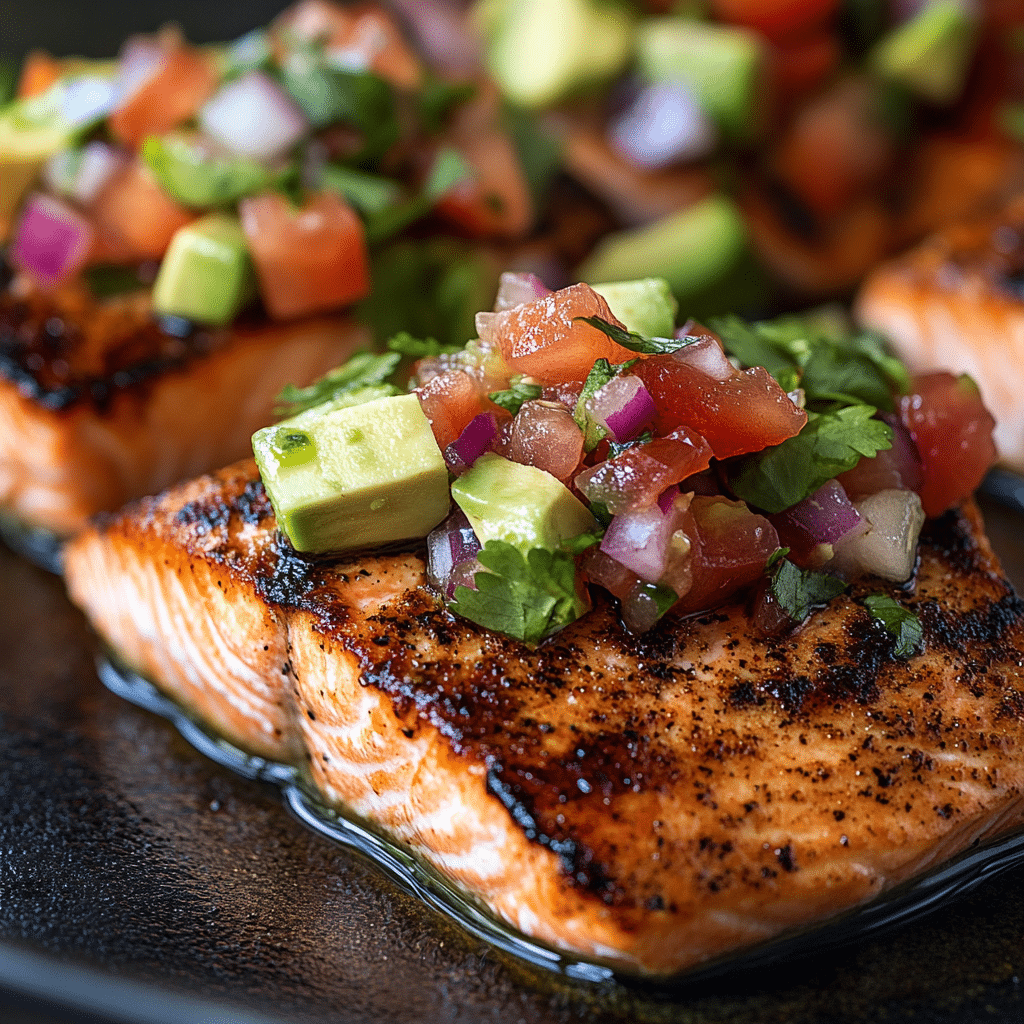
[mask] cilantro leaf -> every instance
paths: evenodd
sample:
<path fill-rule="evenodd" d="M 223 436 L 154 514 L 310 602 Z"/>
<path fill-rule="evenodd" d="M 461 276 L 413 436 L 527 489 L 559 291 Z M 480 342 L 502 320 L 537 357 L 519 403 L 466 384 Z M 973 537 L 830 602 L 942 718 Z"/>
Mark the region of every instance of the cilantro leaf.
<path fill-rule="evenodd" d="M 847 585 L 842 579 L 828 574 L 801 569 L 786 558 L 781 558 L 768 570 L 769 590 L 780 606 L 795 623 L 801 624 L 816 607 L 822 606 L 845 590 Z"/>
<path fill-rule="evenodd" d="M 543 390 L 541 385 L 517 381 L 507 390 L 492 392 L 488 394 L 489 400 L 509 411 L 514 417 L 525 402 L 540 398 Z"/>
<path fill-rule="evenodd" d="M 452 354 L 462 350 L 463 346 L 455 344 L 442 344 L 434 338 L 419 339 L 414 337 L 406 331 L 402 331 L 389 339 L 387 343 L 388 350 L 415 359 L 437 356 L 443 354 Z"/>
<path fill-rule="evenodd" d="M 714 317 L 709 324 L 723 340 L 727 352 L 748 366 L 763 365 L 787 392 L 802 386 L 808 403 L 851 405 L 864 403 L 888 410 L 893 409 L 892 392 L 906 392 L 910 377 L 901 362 L 887 353 L 882 337 L 871 332 L 851 333 L 846 323 L 830 323 L 828 315 L 813 311 L 807 314 L 782 316 L 773 320 L 747 324 L 735 316 Z"/>
<path fill-rule="evenodd" d="M 923 637 L 923 629 L 920 621 L 916 615 L 896 602 L 892 597 L 881 594 L 873 594 L 864 598 L 863 603 L 868 612 L 885 627 L 895 640 L 893 655 L 899 658 L 909 658 L 918 651 Z"/>
<path fill-rule="evenodd" d="M 288 417 L 366 386 L 385 382 L 394 371 L 401 359 L 401 354 L 394 352 L 379 355 L 363 352 L 353 356 L 345 364 L 332 370 L 307 387 L 299 388 L 289 384 L 276 397 L 275 415 Z M 396 387 L 393 393 L 399 393 Z"/>
<path fill-rule="evenodd" d="M 694 343 L 696 339 L 688 338 L 649 338 L 635 332 L 627 331 L 599 317 L 577 316 L 573 320 L 580 320 L 601 331 L 622 347 L 644 354 L 669 354 Z"/>
<path fill-rule="evenodd" d="M 598 358 L 589 372 L 573 413 L 574 420 L 584 434 L 586 452 L 592 451 L 602 439 L 608 436 L 607 429 L 595 421 L 586 410 L 586 402 L 602 387 L 616 376 L 617 371 L 607 359 Z"/>
<path fill-rule="evenodd" d="M 867 405 L 851 405 L 826 414 L 809 413 L 807 422 L 799 434 L 777 445 L 732 463 L 730 483 L 735 494 L 752 505 L 769 513 L 782 512 L 816 491 L 821 486 L 841 473 L 853 468 L 862 456 L 873 457 L 877 452 L 891 448 L 892 431 L 888 424 L 873 418 L 876 409 Z"/>
<path fill-rule="evenodd" d="M 448 82 L 432 74 L 428 74 L 415 101 L 420 120 L 427 133 L 435 135 L 442 131 L 447 120 L 456 107 L 472 98 L 477 90 L 477 86 L 470 82 Z"/>
<path fill-rule="evenodd" d="M 486 628 L 494 630 L 533 646 L 568 625 L 589 610 L 589 601 L 577 585 L 575 560 L 569 552 L 532 548 L 526 556 L 517 548 L 503 541 L 491 539 L 476 557 L 489 572 L 479 572 L 474 575 L 475 590 L 461 585 L 456 587 L 454 602 L 449 606 L 453 612 Z"/>
<path fill-rule="evenodd" d="M 608 441 L 608 459 L 613 459 L 624 452 L 632 448 L 638 447 L 653 440 L 653 433 L 648 429 L 634 439 L 622 442 Z"/>
<path fill-rule="evenodd" d="M 551 186 L 563 163 L 563 145 L 552 132 L 545 129 L 532 112 L 504 103 L 501 113 L 501 122 L 514 148 L 536 209 L 540 210 L 550 200 Z"/>
<path fill-rule="evenodd" d="M 491 305 L 497 283 L 497 271 L 491 258 L 453 239 L 430 238 L 426 239 L 404 239 L 376 249 L 372 254 L 372 287 L 370 295 L 357 308 L 357 318 L 372 329 L 379 346 L 403 330 L 419 338 L 435 337 L 441 344 L 461 346 L 475 336 L 475 313 Z"/>
<path fill-rule="evenodd" d="M 560 545 L 560 550 L 574 556 L 581 554 L 601 541 L 604 533 L 603 529 L 598 531 L 583 533 L 571 538 L 562 541 Z"/>
<path fill-rule="evenodd" d="M 733 314 L 709 318 L 708 325 L 722 341 L 727 354 L 734 357 L 746 366 L 764 366 L 784 390 L 791 391 L 799 384 L 799 375 L 792 359 L 782 352 L 756 329 L 757 325 L 749 324 Z"/>

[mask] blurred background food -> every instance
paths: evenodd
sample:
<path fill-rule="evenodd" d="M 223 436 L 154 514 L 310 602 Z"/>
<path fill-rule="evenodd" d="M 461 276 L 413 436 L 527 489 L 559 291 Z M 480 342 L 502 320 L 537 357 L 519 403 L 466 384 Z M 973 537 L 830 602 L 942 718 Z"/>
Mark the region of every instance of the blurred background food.
<path fill-rule="evenodd" d="M 67 255 L 72 270 L 160 257 L 193 214 L 239 205 L 266 310 L 276 318 L 299 315 L 310 303 L 275 284 L 274 253 L 252 241 L 274 233 L 282 209 L 254 195 L 281 189 L 299 203 L 315 192 L 341 198 L 364 226 L 375 287 L 363 313 L 385 334 L 398 322 L 393 299 L 415 279 L 421 306 L 441 290 L 450 302 L 418 319 L 456 318 L 458 341 L 471 327 L 455 293 L 462 287 L 485 293 L 495 266 L 538 272 L 551 286 L 653 274 L 669 279 L 686 313 L 770 310 L 851 293 L 868 269 L 943 225 L 999 205 L 1024 182 L 1019 140 L 1024 130 L 1024 4 L 1007 0 L 716 0 L 638 5 L 605 0 L 392 1 L 386 16 L 361 3 L 343 30 L 326 2 L 306 0 L 280 16 L 283 4 L 201 5 L 194 3 L 100 4 L 91 16 L 77 5 L 55 5 L 52 19 L 6 3 L 3 47 L 7 93 L 38 104 L 57 79 L 80 81 L 63 102 L 74 107 L 72 130 L 33 142 L 31 154 L 12 154 L 11 108 L 0 128 L 4 218 L 12 254 L 24 222 L 56 217 L 53 206 L 33 200 L 39 186 L 88 221 L 100 240 Z M 337 74 L 355 69 L 384 80 L 379 93 L 346 100 L 363 106 L 362 116 L 339 109 Z M 174 50 L 176 67 L 161 70 L 159 116 L 140 98 L 114 97 Z M 322 273 L 320 306 L 341 306 L 362 297 L 366 284 Z M 220 194 L 197 195 L 183 164 L 220 161 Z M 392 243 L 411 233 L 474 241 L 471 254 L 459 244 L 396 253 Z M 409 105 L 392 101 L 425 91 L 440 122 L 409 127 Z M 141 222 L 153 210 L 145 191 L 155 176 L 166 200 L 158 225 Z M 253 289 L 239 265 L 233 304 L 249 301 Z M 253 137 L 244 112 L 279 140 Z M 324 217 L 341 217 L 332 199 L 319 199 Z M 108 60 L 69 62 L 68 53 Z M 169 250 L 178 262 L 188 239 Z M 293 253 L 302 241 L 281 236 Z"/>

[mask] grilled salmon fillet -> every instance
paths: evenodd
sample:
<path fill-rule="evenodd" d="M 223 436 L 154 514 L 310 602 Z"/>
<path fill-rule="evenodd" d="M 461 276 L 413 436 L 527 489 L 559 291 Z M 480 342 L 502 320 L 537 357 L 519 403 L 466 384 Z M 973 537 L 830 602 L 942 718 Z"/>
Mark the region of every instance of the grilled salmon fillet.
<path fill-rule="evenodd" d="M 667 619 L 642 637 L 624 632 L 612 603 L 597 597 L 594 610 L 535 650 L 451 615 L 426 583 L 422 550 L 324 560 L 301 558 L 281 538 L 253 463 L 242 463 L 103 517 L 67 546 L 65 571 L 70 594 L 115 653 L 236 744 L 266 756 L 306 765 L 309 781 L 325 799 L 402 842 L 504 920 L 535 939 L 643 976 L 672 974 L 840 913 L 992 836 L 1018 827 L 1024 814 L 1024 607 L 1002 575 L 972 504 L 928 523 L 915 581 L 904 590 L 873 580 L 836 599 L 791 637 L 756 636 L 740 604 L 687 620 Z M 924 626 L 923 650 L 909 661 L 895 658 L 892 638 L 865 610 L 858 598 L 882 589 L 913 610 Z"/>
<path fill-rule="evenodd" d="M 854 309 L 860 322 L 885 334 L 903 361 L 915 372 L 940 367 L 971 375 L 980 387 L 983 400 L 996 419 L 995 439 L 1002 463 L 1024 473 L 1024 400 L 1021 395 L 1021 368 L 1024 364 L 1024 198 L 1006 206 L 998 216 L 969 221 L 937 233 L 913 250 L 878 267 L 863 283 Z"/>
<path fill-rule="evenodd" d="M 0 297 L 0 511 L 20 523 L 67 537 L 82 528 L 91 514 L 231 462 L 251 451 L 251 433 L 271 420 L 274 397 L 286 383 L 305 384 L 335 366 L 370 341 L 366 332 L 341 314 L 272 325 L 262 320 L 242 321 L 225 330 L 196 330 L 181 338 L 164 332 L 151 316 L 148 293 L 138 293 L 97 302 L 78 285 L 53 295 L 10 287 Z"/>

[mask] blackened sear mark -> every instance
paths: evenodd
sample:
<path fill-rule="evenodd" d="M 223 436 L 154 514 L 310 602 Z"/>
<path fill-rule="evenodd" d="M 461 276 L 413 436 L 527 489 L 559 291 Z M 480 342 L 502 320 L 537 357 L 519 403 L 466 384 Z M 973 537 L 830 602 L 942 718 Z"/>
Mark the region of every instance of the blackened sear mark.
<path fill-rule="evenodd" d="M 256 479 L 248 482 L 234 504 L 243 522 L 248 525 L 258 525 L 273 515 L 273 509 L 261 479 Z"/>
<path fill-rule="evenodd" d="M 932 600 L 920 602 L 916 610 L 923 626 L 926 643 L 960 651 L 966 643 L 977 643 L 994 648 L 991 654 L 1005 654 L 1000 646 L 1013 626 L 1019 625 L 1024 614 L 1024 600 L 1013 593 L 1007 593 L 1002 598 L 966 612 L 957 612 L 944 607 L 940 602 Z"/>
<path fill-rule="evenodd" d="M 958 508 L 951 508 L 938 517 L 926 521 L 921 533 L 920 542 L 933 548 L 950 563 L 950 569 L 965 573 L 977 571 L 980 566 L 980 551 L 969 524 Z"/>
<path fill-rule="evenodd" d="M 258 595 L 268 602 L 288 608 L 300 607 L 304 600 L 319 584 L 318 566 L 316 562 L 299 554 L 278 531 L 271 552 L 271 556 L 257 568 L 254 581 Z"/>
<path fill-rule="evenodd" d="M 230 520 L 232 509 L 230 505 L 222 501 L 207 501 L 201 499 L 184 504 L 174 516 L 174 524 L 193 528 L 199 536 L 204 536 L 216 530 L 227 526 Z"/>

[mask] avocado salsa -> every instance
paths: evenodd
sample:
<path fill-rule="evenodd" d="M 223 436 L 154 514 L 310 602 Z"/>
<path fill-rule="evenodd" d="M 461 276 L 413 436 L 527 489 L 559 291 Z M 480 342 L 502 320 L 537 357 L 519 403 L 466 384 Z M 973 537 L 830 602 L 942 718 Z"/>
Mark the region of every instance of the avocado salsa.
<path fill-rule="evenodd" d="M 969 495 L 994 460 L 992 422 L 971 379 L 937 372 L 912 379 L 875 334 L 854 331 L 837 310 L 819 310 L 752 324 L 730 317 L 675 327 L 677 307 L 666 282 L 652 278 L 549 290 L 534 275 L 505 273 L 492 311 L 477 314 L 478 337 L 460 349 L 398 334 L 384 354 L 363 353 L 307 389 L 289 389 L 281 398 L 292 415 L 254 434 L 253 450 L 282 531 L 297 551 L 340 552 L 426 538 L 428 579 L 454 613 L 534 646 L 588 612 L 591 586 L 602 587 L 619 601 L 623 625 L 632 632 L 648 631 L 665 615 L 694 615 L 747 593 L 754 625 L 766 633 L 786 632 L 861 577 L 903 583 L 913 576 L 921 524 Z M 912 615 L 880 593 L 866 606 L 895 635 L 901 655 L 913 654 L 920 629 Z"/>

